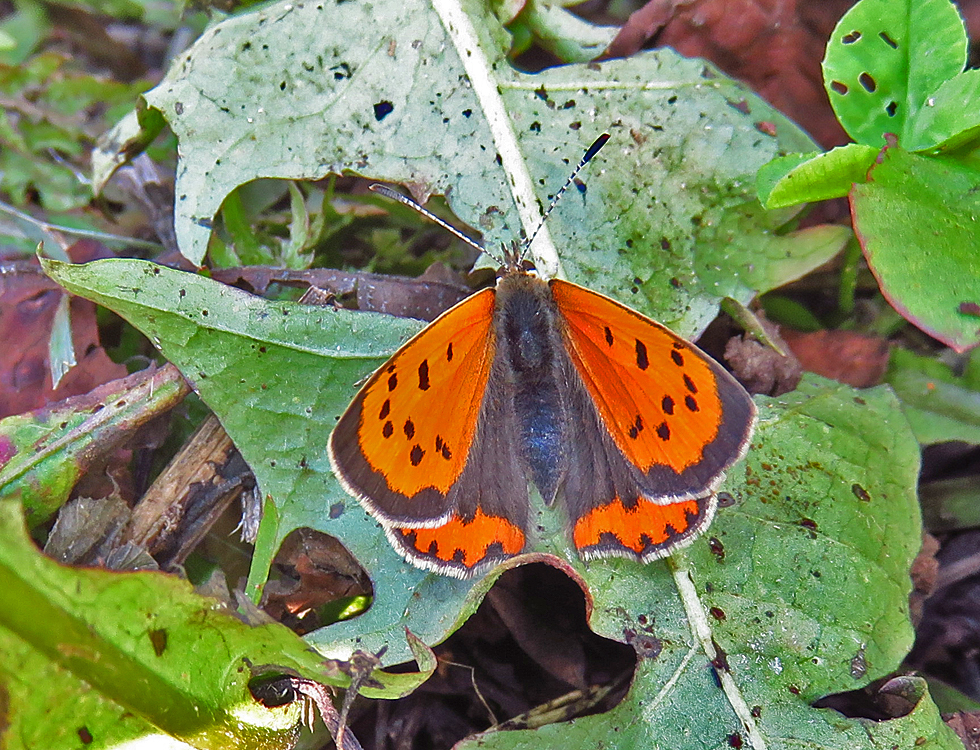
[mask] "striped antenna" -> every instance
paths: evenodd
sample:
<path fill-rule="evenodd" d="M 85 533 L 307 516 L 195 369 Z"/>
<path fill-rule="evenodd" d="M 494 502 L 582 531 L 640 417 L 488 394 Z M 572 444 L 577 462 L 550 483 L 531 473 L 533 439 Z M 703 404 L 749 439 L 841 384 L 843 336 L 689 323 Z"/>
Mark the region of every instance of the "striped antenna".
<path fill-rule="evenodd" d="M 569 176 L 564 184 L 555 195 L 542 217 L 537 227 L 531 235 L 522 245 L 521 252 L 522 256 L 529 248 L 551 213 L 563 195 L 587 163 L 594 157 L 610 138 L 609 133 L 602 133 L 592 144 Z"/>
<path fill-rule="evenodd" d="M 422 215 L 440 226 L 481 253 L 485 252 L 485 247 L 433 213 L 420 205 L 412 199 L 383 184 L 376 183 L 369 186 L 370 190 L 397 201 L 413 209 Z"/>
<path fill-rule="evenodd" d="M 374 183 L 369 186 L 370 190 L 402 203 L 443 228 L 464 242 L 482 253 L 488 251 L 478 242 L 469 237 L 452 225 L 445 221 L 410 198 L 384 184 Z M 556 194 L 545 211 L 537 227 L 528 239 L 522 243 L 518 257 L 522 257 L 538 234 L 560 199 L 582 169 L 598 152 L 610 138 L 609 133 L 604 133 L 593 142 L 561 188 Z"/>

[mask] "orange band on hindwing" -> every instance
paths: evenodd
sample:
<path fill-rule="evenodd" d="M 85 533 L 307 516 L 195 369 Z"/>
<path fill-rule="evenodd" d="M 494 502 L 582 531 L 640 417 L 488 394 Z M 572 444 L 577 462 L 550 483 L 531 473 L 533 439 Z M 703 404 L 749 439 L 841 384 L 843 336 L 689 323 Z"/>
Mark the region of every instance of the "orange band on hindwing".
<path fill-rule="evenodd" d="M 445 525 L 433 528 L 412 528 L 394 527 L 391 532 L 415 561 L 421 558 L 429 561 L 433 568 L 443 570 L 443 565 L 458 566 L 459 571 L 467 573 L 488 559 L 496 561 L 518 554 L 524 549 L 526 542 L 524 531 L 504 518 L 486 515 L 478 508 L 473 518 L 467 521 L 454 514 Z"/>
<path fill-rule="evenodd" d="M 659 504 L 639 499 L 632 507 L 628 507 L 616 497 L 613 502 L 591 510 L 574 523 L 573 538 L 575 546 L 584 557 L 623 556 L 647 560 L 664 556 L 683 544 L 684 538 L 693 539 L 702 527 L 711 520 L 716 502 L 713 497 L 699 500 L 690 500 L 666 504 Z"/>

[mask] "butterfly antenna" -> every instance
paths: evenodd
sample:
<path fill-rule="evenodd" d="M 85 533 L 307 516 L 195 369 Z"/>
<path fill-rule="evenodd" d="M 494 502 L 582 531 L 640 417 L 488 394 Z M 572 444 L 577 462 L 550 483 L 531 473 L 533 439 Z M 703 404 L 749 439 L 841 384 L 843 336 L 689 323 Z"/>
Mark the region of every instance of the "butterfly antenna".
<path fill-rule="evenodd" d="M 386 185 L 376 183 L 369 186 L 370 190 L 406 205 L 446 230 L 481 253 L 486 252 L 484 247 L 478 242 L 469 237 L 461 231 L 410 198 L 393 189 Z"/>
<path fill-rule="evenodd" d="M 610 138 L 610 134 L 602 133 L 587 150 L 581 160 L 573 170 L 562 187 L 555 195 L 542 217 L 538 225 L 529 238 L 522 245 L 522 254 L 526 252 L 544 225 L 549 216 L 563 195 L 587 163 L 594 157 Z"/>

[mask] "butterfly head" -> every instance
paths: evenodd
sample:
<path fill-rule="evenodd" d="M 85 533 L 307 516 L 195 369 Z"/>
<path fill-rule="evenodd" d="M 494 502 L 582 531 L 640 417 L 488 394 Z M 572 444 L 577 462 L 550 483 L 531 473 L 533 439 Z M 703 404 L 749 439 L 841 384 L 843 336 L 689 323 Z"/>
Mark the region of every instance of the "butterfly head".
<path fill-rule="evenodd" d="M 508 275 L 520 274 L 521 275 L 534 274 L 536 270 L 534 263 L 527 255 L 529 246 L 527 242 L 514 239 L 509 246 L 502 245 L 500 258 L 493 257 L 499 264 L 497 271 L 498 278 Z"/>

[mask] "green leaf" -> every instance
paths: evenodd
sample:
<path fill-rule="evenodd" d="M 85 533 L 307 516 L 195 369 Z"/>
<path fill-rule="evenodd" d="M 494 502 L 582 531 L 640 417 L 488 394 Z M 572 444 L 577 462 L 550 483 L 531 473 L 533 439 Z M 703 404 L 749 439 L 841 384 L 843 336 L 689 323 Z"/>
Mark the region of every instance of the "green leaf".
<path fill-rule="evenodd" d="M 583 564 L 570 554 L 563 534 L 546 535 L 547 549 L 563 554 L 594 602 L 592 626 L 598 633 L 635 644 L 646 655 L 629 698 L 612 713 L 538 731 L 564 738 L 595 737 L 615 726 L 623 747 L 656 746 L 655 737 L 673 737 L 679 748 L 718 746 L 748 718 L 760 736 L 824 743 L 825 748 L 874 748 L 863 724 L 809 706 L 827 692 L 856 688 L 898 667 L 912 640 L 907 610 L 908 568 L 919 546 L 919 518 L 915 492 L 919 450 L 891 392 L 883 388 L 860 391 L 814 379 L 794 393 L 762 402 L 760 425 L 744 467 L 734 469 L 723 488 L 737 500 L 735 507 L 723 508 L 711 529 L 672 567 L 664 563 L 641 566 L 620 559 Z M 356 646 L 374 650 L 387 643 L 391 663 L 411 658 L 403 635 L 406 626 L 428 644 L 440 641 L 468 617 L 499 572 L 473 583 L 421 572 L 398 559 L 375 522 L 334 481 L 325 455 L 327 436 L 359 380 L 418 325 L 378 315 L 263 301 L 206 279 L 135 261 L 111 260 L 76 266 L 47 262 L 49 272 L 70 289 L 109 306 L 143 329 L 193 380 L 256 473 L 268 509 L 256 550 L 260 570 L 286 533 L 296 526 L 310 526 L 337 537 L 367 569 L 375 585 L 373 606 L 364 616 L 319 630 L 307 638 L 326 653 L 344 655 Z M 933 747 L 954 747 L 933 706 L 924 698 L 914 713 L 885 730 L 905 740 L 923 735 Z M 725 650 L 731 670 L 720 691 L 708 662 L 715 643 Z M 560 514 L 544 509 L 541 518 L 557 531 Z M 493 743 L 513 743 L 528 735 L 501 735 Z"/>
<path fill-rule="evenodd" d="M 823 153 L 793 154 L 778 158 L 760 168 L 757 178 L 758 196 L 764 207 L 771 209 L 846 196 L 854 183 L 865 181 L 869 170 L 879 152 L 879 148 L 853 143 Z"/>
<path fill-rule="evenodd" d="M 797 331 L 810 332 L 822 330 L 826 327 L 814 314 L 810 308 L 795 299 L 775 293 L 770 293 L 760 298 L 759 302 L 768 320 L 791 327 Z"/>
<path fill-rule="evenodd" d="M 712 294 L 736 300 L 753 299 L 757 290 L 768 290 L 783 286 L 782 279 L 802 277 L 811 270 L 813 259 L 820 257 L 831 258 L 838 254 L 853 234 L 848 227 L 837 225 L 819 225 L 789 232 L 782 231 L 780 227 L 770 224 L 772 230 L 759 238 L 753 228 L 767 225 L 772 213 L 767 214 L 757 202 L 753 201 L 725 213 L 718 225 L 704 228 L 702 234 L 709 251 L 702 254 L 698 248 L 695 255 L 693 270 L 701 285 L 712 290 Z M 713 253 L 710 248 L 719 248 Z"/>
<path fill-rule="evenodd" d="M 587 22 L 565 8 L 559 3 L 542 2 L 538 0 L 528 0 L 516 18 L 507 24 L 508 30 L 515 35 L 515 45 L 512 49 L 512 54 L 521 52 L 531 39 L 565 63 L 587 63 L 601 55 L 619 32 L 619 26 L 599 26 Z"/>
<path fill-rule="evenodd" d="M 980 172 L 949 159 L 924 157 L 895 147 L 885 151 L 872 171 L 868 183 L 854 185 L 851 196 L 854 226 L 868 263 L 889 303 L 916 326 L 960 352 L 980 343 L 980 317 L 961 311 L 961 305 L 980 303 L 980 275 L 978 271 L 978 237 L 976 219 L 980 211 Z"/>
<path fill-rule="evenodd" d="M 555 68 L 534 76 L 514 72 L 506 61 L 507 34 L 483 5 L 444 0 L 431 4 L 418 0 L 330 6 L 328 23 L 323 5 L 283 1 L 220 23 L 203 35 L 145 100 L 165 116 L 179 139 L 182 159 L 178 172 L 177 237 L 183 252 L 196 263 L 203 259 L 213 218 L 223 198 L 237 186 L 259 177 L 314 178 L 347 171 L 411 186 L 419 198 L 443 193 L 460 220 L 480 229 L 492 249 L 537 225 L 539 210 L 564 181 L 570 166 L 599 133 L 610 128 L 614 139 L 582 176 L 589 189 L 562 202 L 532 250 L 538 269 L 549 276 L 559 273 L 613 295 L 689 334 L 702 329 L 716 314 L 720 296 L 700 282 L 695 266 L 749 267 L 755 258 L 723 259 L 729 252 L 705 240 L 750 200 L 755 170 L 779 151 L 810 149 L 813 142 L 754 95 L 704 65 L 662 50 L 623 60 Z M 827 260 L 805 244 L 796 250 L 790 237 L 782 247 L 809 268 Z M 770 223 L 753 220 L 740 227 L 746 248 L 771 233 Z M 755 126 L 759 120 L 776 121 L 778 137 L 766 136 Z M 747 305 L 755 291 L 742 286 L 739 301 Z M 263 75 L 240 76 L 242 70 L 269 70 Z M 729 105 L 745 99 L 748 113 Z"/>
<path fill-rule="evenodd" d="M 770 202 L 773 189 L 780 183 L 783 178 L 799 166 L 808 162 L 821 153 L 816 151 L 811 152 L 790 154 L 777 157 L 760 168 L 757 174 L 756 185 L 757 195 L 761 204 L 767 208 L 771 208 Z"/>
<path fill-rule="evenodd" d="M 932 149 L 949 151 L 966 145 L 980 137 L 980 70 L 969 70 L 944 82 L 926 101 L 926 106 L 920 110 L 913 124 L 907 149 L 913 151 Z"/>
<path fill-rule="evenodd" d="M 932 357 L 925 357 L 897 347 L 892 350 L 885 381 L 890 384 L 902 402 L 905 413 L 919 442 L 924 445 L 957 440 L 980 444 L 980 373 L 976 366 L 961 376 L 955 375 L 948 366 Z M 974 362 L 980 354 L 980 349 L 970 355 Z"/>
<path fill-rule="evenodd" d="M 29 2 L 19 2 L 14 11 L 5 17 L 0 28 L 14 43 L 13 47 L 6 47 L 0 51 L 0 64 L 15 66 L 21 65 L 34 51 L 50 30 L 50 24 L 44 8 L 41 4 Z"/>
<path fill-rule="evenodd" d="M 287 268 L 299 269 L 308 268 L 313 258 L 312 253 L 306 252 L 311 233 L 310 218 L 303 193 L 294 182 L 288 182 L 288 188 L 290 197 L 291 217 L 289 237 L 283 244 L 281 255 L 283 263 Z"/>
<path fill-rule="evenodd" d="M 101 135 L 96 148 L 92 152 L 92 188 L 97 195 L 102 191 L 116 169 L 124 164 L 133 155 L 141 152 L 159 135 L 166 123 L 159 111 L 141 106 L 127 114 L 111 129 Z"/>
<path fill-rule="evenodd" d="M 0 674 L 5 702 L 5 748 L 110 747 L 124 740 L 164 741 L 163 734 L 202 748 L 292 748 L 301 718 L 298 703 L 268 710 L 251 697 L 247 685 L 258 667 L 271 671 L 289 670 L 335 685 L 347 684 L 347 677 L 327 670 L 321 657 L 311 653 L 304 642 L 278 623 L 249 627 L 217 601 L 193 594 L 190 584 L 174 576 L 152 572 L 124 574 L 94 569 L 70 569 L 40 554 L 24 533 L 19 504 L 6 499 L 0 502 Z"/>
<path fill-rule="evenodd" d="M 233 256 L 236 265 L 257 265 L 270 264 L 273 259 L 269 250 L 254 233 L 248 221 L 248 215 L 243 202 L 241 189 L 236 189 L 227 196 L 222 204 L 221 211 L 221 216 L 225 229 L 229 236 L 229 249 Z"/>
<path fill-rule="evenodd" d="M 69 369 L 77 365 L 77 359 L 74 347 L 70 308 L 70 299 L 68 295 L 62 295 L 55 312 L 48 344 L 48 360 L 50 364 L 52 387 L 57 388 L 62 379 Z"/>
<path fill-rule="evenodd" d="M 165 368 L 155 372 L 141 372 L 120 380 L 110 382 L 84 395 L 70 398 L 34 412 L 8 417 L 0 421 L 0 499 L 17 499 L 23 504 L 29 524 L 33 528 L 46 521 L 68 498 L 77 481 L 84 473 L 117 448 L 137 429 L 155 417 L 166 412 L 187 395 L 189 387 L 173 368 Z"/>
<path fill-rule="evenodd" d="M 980 703 L 971 699 L 953 687 L 949 686 L 937 679 L 933 678 L 929 680 L 930 690 L 934 700 L 943 714 L 952 714 L 958 711 L 971 712 L 980 712 Z"/>
<path fill-rule="evenodd" d="M 888 747 L 959 748 L 958 742 L 919 683 L 920 701 L 910 715 L 880 723 L 847 719 L 832 710 L 813 708 L 810 703 L 828 693 L 854 689 L 898 667 L 914 637 L 908 619 L 909 567 L 920 546 L 919 512 L 915 491 L 919 454 L 896 401 L 887 388 L 858 391 L 811 377 L 797 391 L 777 399 L 761 399 L 760 424 L 744 469 L 738 469 L 722 488 L 736 498 L 734 507 L 722 508 L 707 535 L 669 564 L 638 566 L 622 561 L 596 562 L 581 571 L 595 602 L 592 625 L 598 633 L 633 644 L 641 655 L 634 683 L 624 701 L 610 712 L 525 732 L 487 733 L 461 748 L 596 747 L 604 744 L 621 748 L 664 747 L 666 737 L 672 750 L 733 747 L 735 737 L 746 747 L 789 747 L 854 750 Z"/>
<path fill-rule="evenodd" d="M 895 133 L 903 147 L 914 140 L 914 123 L 929 99 L 944 82 L 962 72 L 966 62 L 968 40 L 964 24 L 955 5 L 946 0 L 860 0 L 842 17 L 831 36 L 823 63 L 824 83 L 834 111 L 845 130 L 858 143 L 881 147 L 884 133 Z"/>

